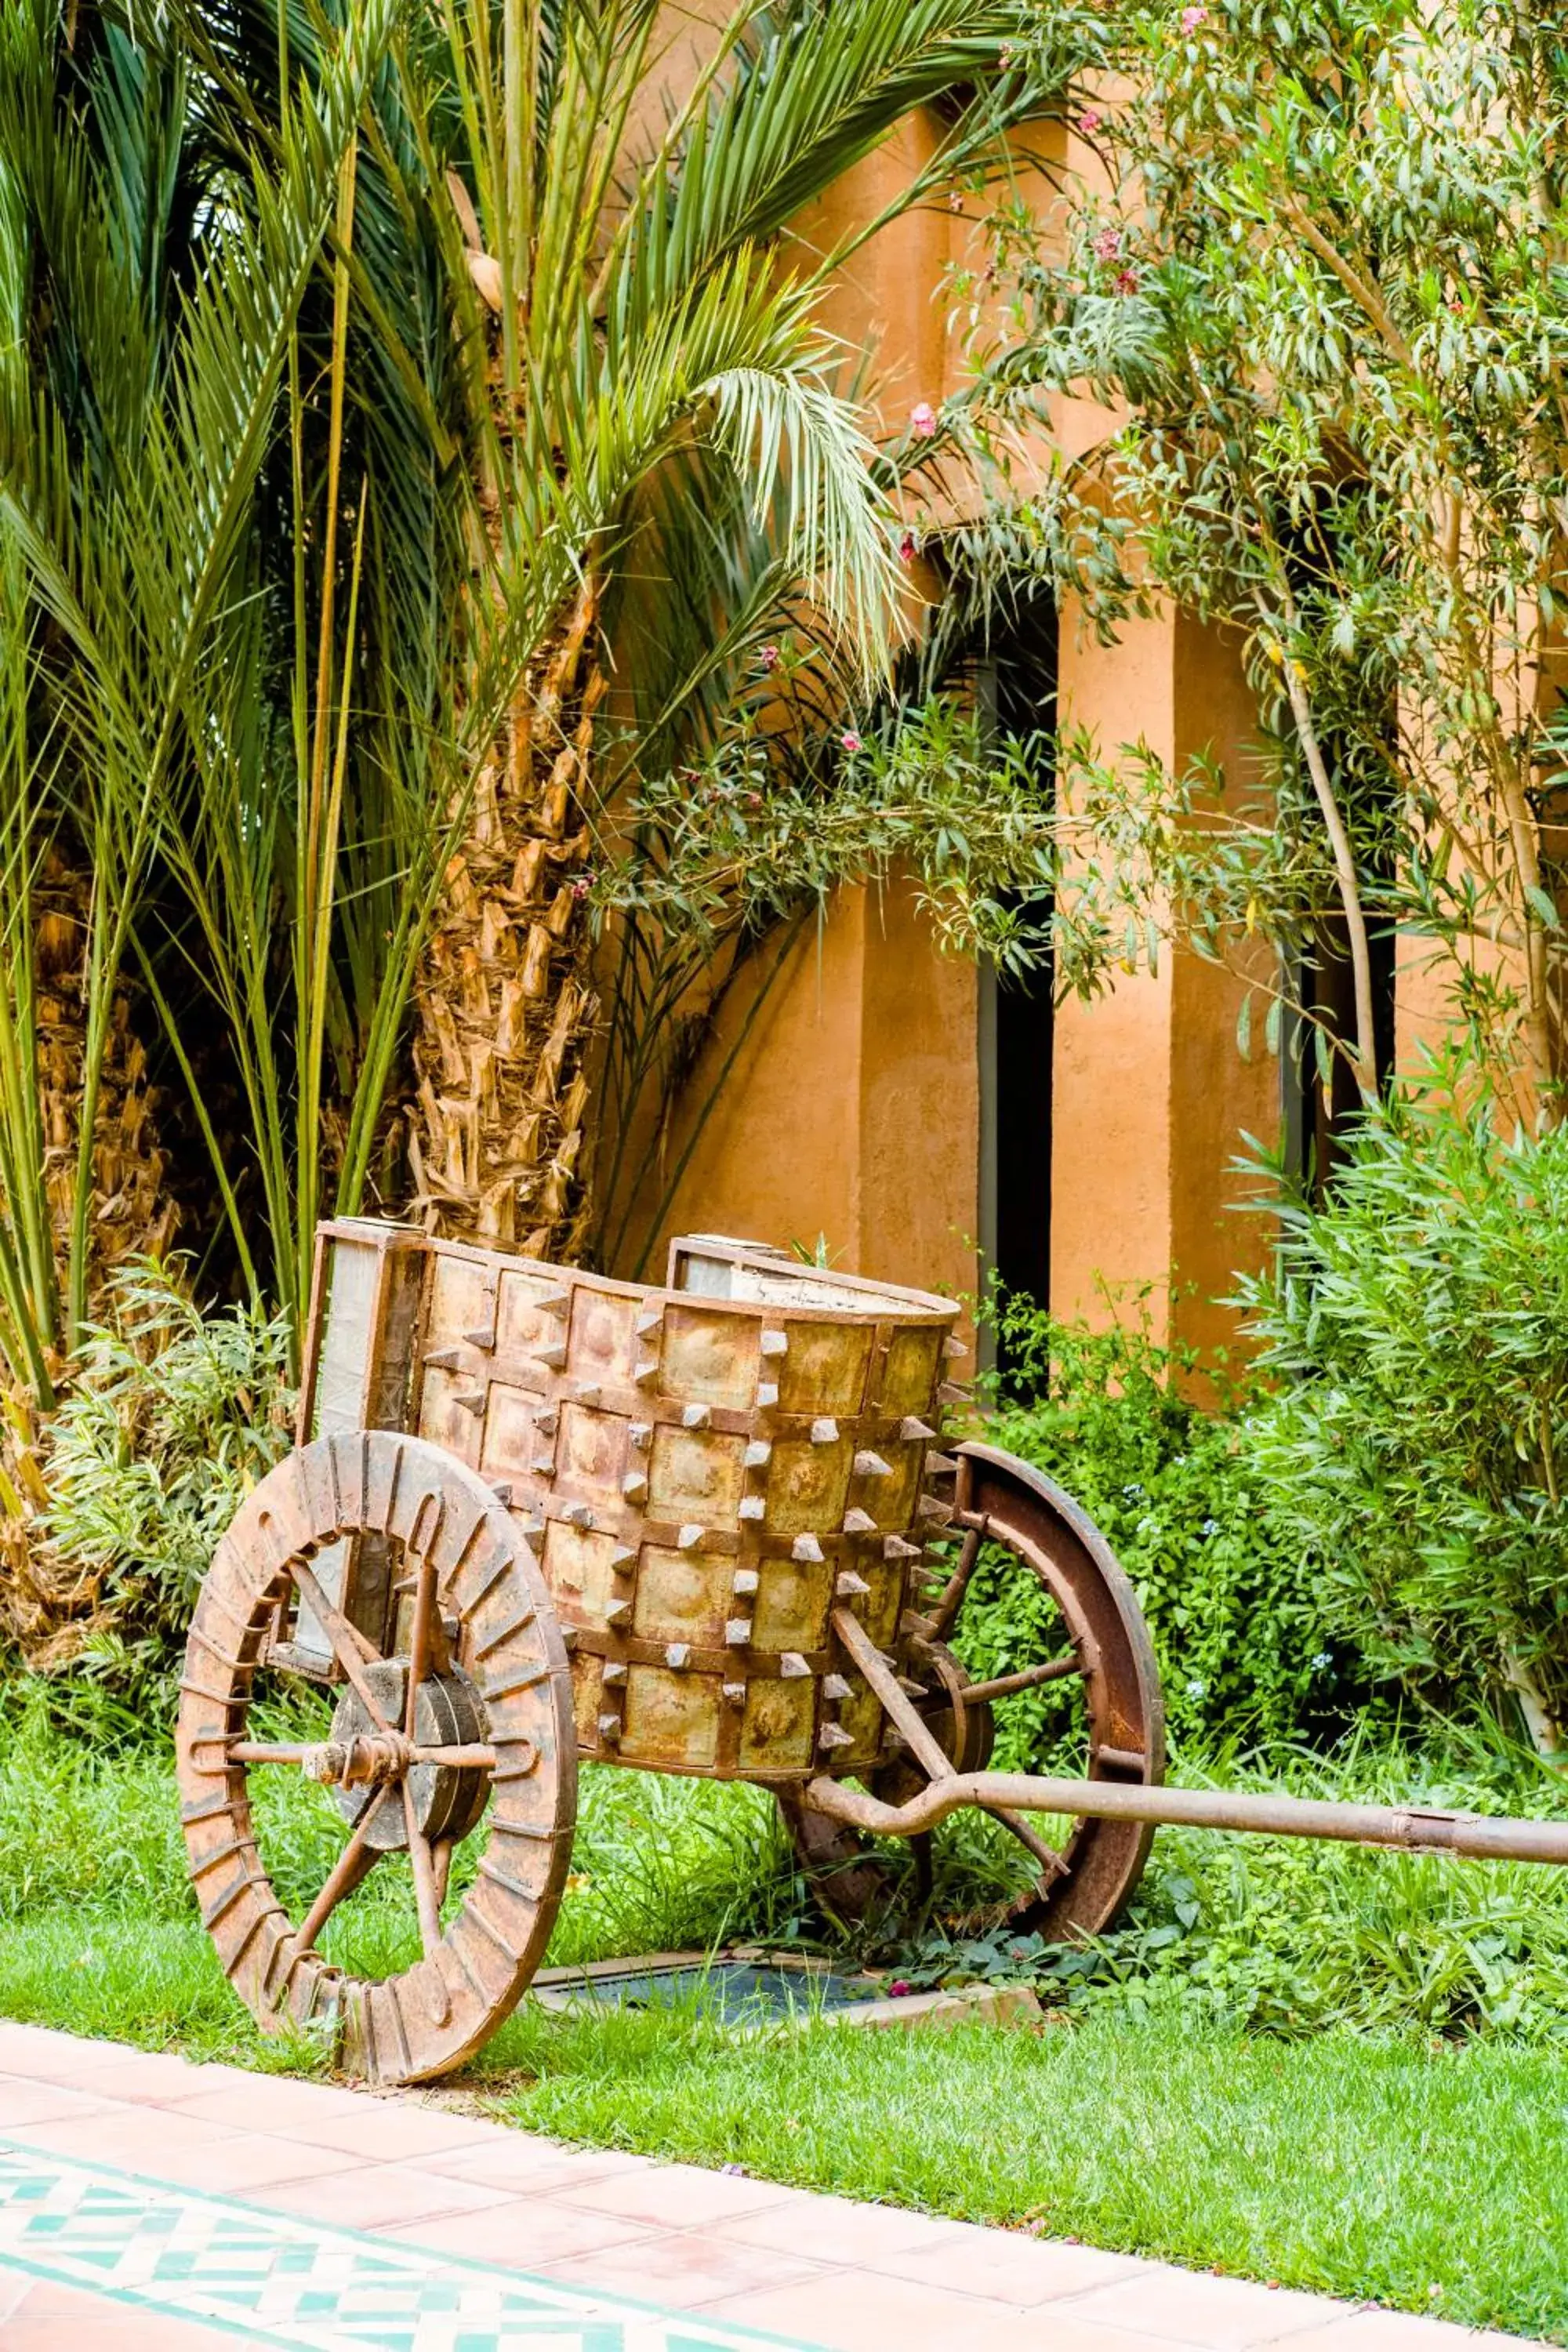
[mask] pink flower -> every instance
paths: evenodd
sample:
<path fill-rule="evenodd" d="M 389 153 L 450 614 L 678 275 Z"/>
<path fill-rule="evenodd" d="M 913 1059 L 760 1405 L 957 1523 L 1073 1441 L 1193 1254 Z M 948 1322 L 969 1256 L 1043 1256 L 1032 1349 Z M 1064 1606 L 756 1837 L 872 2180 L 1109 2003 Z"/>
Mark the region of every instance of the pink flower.
<path fill-rule="evenodd" d="M 1101 126 L 1103 117 L 1100 110 L 1091 107 L 1084 110 L 1077 121 L 1077 129 L 1085 136 L 1090 135 Z"/>
<path fill-rule="evenodd" d="M 938 428 L 937 414 L 930 403 L 922 401 L 915 405 L 910 414 L 910 428 L 917 437 L 925 438 L 933 437 Z"/>
<path fill-rule="evenodd" d="M 573 898 L 579 900 L 584 899 L 589 894 L 593 878 L 592 872 L 590 871 L 576 877 L 572 884 Z"/>
<path fill-rule="evenodd" d="M 901 1979 L 898 1979 L 891 1981 L 889 1987 L 889 1997 L 898 1998 L 909 1996 L 912 1989 L 909 1981 Z"/>
<path fill-rule="evenodd" d="M 857 753 L 863 749 L 862 739 L 855 730 L 849 729 L 841 733 L 840 741 L 843 749 L 849 753 Z"/>
<path fill-rule="evenodd" d="M 760 659 L 762 667 L 764 672 L 772 673 L 777 667 L 780 660 L 780 653 L 777 645 L 768 644 L 761 649 Z"/>
<path fill-rule="evenodd" d="M 898 551 L 900 560 L 906 563 L 912 563 L 917 551 L 915 540 L 911 532 L 906 531 L 900 539 Z"/>
<path fill-rule="evenodd" d="M 1116 227 L 1108 226 L 1101 229 L 1093 239 L 1092 250 L 1096 257 L 1103 262 L 1118 259 L 1121 251 L 1121 231 Z"/>
<path fill-rule="evenodd" d="M 1206 21 L 1208 13 L 1206 6 L 1200 5 L 1191 5 L 1183 9 L 1180 19 L 1181 31 L 1184 34 L 1192 34 Z"/>
<path fill-rule="evenodd" d="M 1131 295 L 1136 291 L 1139 283 L 1136 269 L 1125 268 L 1118 273 L 1114 281 L 1115 290 L 1121 295 Z"/>

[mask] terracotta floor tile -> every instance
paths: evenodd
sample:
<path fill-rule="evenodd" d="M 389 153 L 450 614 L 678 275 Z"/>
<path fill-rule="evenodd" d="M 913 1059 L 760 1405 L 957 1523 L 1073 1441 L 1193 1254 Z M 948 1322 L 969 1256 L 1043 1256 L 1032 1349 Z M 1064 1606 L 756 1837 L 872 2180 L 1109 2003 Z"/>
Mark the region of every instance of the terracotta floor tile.
<path fill-rule="evenodd" d="M 6 2352 L 237 2352 L 236 2338 L 230 2332 L 115 2302 L 72 2287 L 39 2280 L 0 2327 L 0 2347 Z"/>
<path fill-rule="evenodd" d="M 0 2071 L 26 2074 L 30 2079 L 68 2081 L 102 2063 L 105 2053 L 117 2060 L 128 2054 L 123 2045 L 7 2021 L 0 2021 Z"/>
<path fill-rule="evenodd" d="M 32 2274 L 0 2265 L 0 2323 L 5 2319 L 27 2293 L 34 2283 Z"/>
<path fill-rule="evenodd" d="M 805 2252 L 821 2262 L 858 2266 L 874 2263 L 898 2271 L 897 2257 L 906 2252 L 917 2258 L 952 2238 L 956 2225 L 950 2221 L 889 2205 L 790 2189 L 762 2210 L 715 2224 L 722 2235 L 748 2244 Z"/>
<path fill-rule="evenodd" d="M 246 2128 L 287 2132 L 295 2125 L 334 2118 L 349 2121 L 384 2117 L 403 2112 L 390 2105 L 334 2086 L 287 2077 L 259 2077 L 229 2068 L 203 2069 L 185 2093 L 159 2098 L 158 2104 L 171 2113 L 212 2118 L 237 2115 Z"/>
<path fill-rule="evenodd" d="M 1133 2275 L 1079 2295 L 1072 2305 L 1073 2316 L 1134 2329 L 1164 2341 L 1201 2347 L 1204 2352 L 1241 2352 L 1321 2324 L 1329 2314 L 1352 2315 L 1349 2305 L 1326 2305 L 1321 2297 L 1288 2291 L 1273 2291 L 1258 2283 L 1147 2263 Z"/>
<path fill-rule="evenodd" d="M 182 2151 L 214 2144 L 232 2135 L 232 2129 L 218 2123 L 161 2112 L 152 2116 L 147 2111 L 118 2105 L 100 2114 L 78 2116 L 67 2120 L 16 2126 L 11 2135 L 17 2142 L 78 2158 L 134 2171 L 147 2160 L 154 2137 L 159 2147 Z"/>
<path fill-rule="evenodd" d="M 203 2090 L 224 2086 L 237 2070 L 190 2061 L 175 2052 L 133 2052 L 112 2045 L 97 2045 L 100 2054 L 72 2081 L 104 2096 L 142 2104 L 177 2104 L 180 2099 L 198 2095 Z"/>
<path fill-rule="evenodd" d="M 867 2273 L 837 2272 L 816 2281 L 772 2291 L 728 2296 L 701 2305 L 704 2317 L 730 2317 L 761 2329 L 800 2337 L 830 2352 L 1152 2352 L 1150 2339 L 1129 2331 L 1079 2321 L 1058 2308 L 1024 2311 L 1001 2300 L 952 2294 L 940 2287 L 917 2284 Z"/>
<path fill-rule="evenodd" d="M 1521 2352 L 1521 2339 L 1498 2333 L 1468 2330 L 1452 2323 L 1394 2311 L 1320 2304 L 1319 2309 L 1339 2314 L 1326 2325 L 1290 2335 L 1288 2352 Z"/>
<path fill-rule="evenodd" d="M 932 2242 L 901 2251 L 865 2251 L 857 2265 L 883 2274 L 968 2294 L 980 2294 L 1026 2308 L 1069 2295 L 1077 2297 L 1117 2281 L 1135 2280 L 1150 2267 L 1132 2257 L 1058 2241 L 1037 2240 L 1023 2233 L 964 2224 L 947 2224 Z"/>
<path fill-rule="evenodd" d="M 469 2122 L 439 2110 L 415 2108 L 365 2099 L 347 2112 L 336 2110 L 316 2116 L 304 2114 L 268 2125 L 279 2136 L 314 2146 L 332 2147 L 371 2162 L 415 2159 L 447 2153 L 485 2141 L 495 2127 Z"/>
<path fill-rule="evenodd" d="M 559 2192 L 564 2200 L 590 2210 L 621 2213 L 630 2219 L 673 2229 L 688 2229 L 721 2222 L 788 2200 L 793 2192 L 776 2184 L 688 2165 L 653 2165 Z"/>
<path fill-rule="evenodd" d="M 120 2112 L 116 2107 L 91 2091 L 59 2083 L 30 2082 L 12 2075 L 0 2075 L 0 2133 L 17 2126 L 68 2120 L 77 2116 Z"/>
<path fill-rule="evenodd" d="M 650 2242 L 658 2233 L 621 2217 L 594 2214 L 542 2198 L 514 2198 L 483 2210 L 394 2226 L 386 2234 L 411 2244 L 524 2270 L 607 2248 Z"/>
<path fill-rule="evenodd" d="M 567 2284 L 627 2294 L 666 2308 L 696 2309 L 721 2298 L 739 2299 L 749 2313 L 752 2297 L 787 2288 L 801 2281 L 821 2282 L 833 2274 L 807 2259 L 773 2250 L 743 2246 L 713 2232 L 692 2230 L 658 2235 L 632 2244 L 538 2265 L 540 2274 Z"/>
<path fill-rule="evenodd" d="M 361 2168 L 339 2151 L 311 2147 L 267 2134 L 237 2134 L 181 2148 L 172 2147 L 159 2129 L 150 2130 L 146 2156 L 137 2168 L 139 2178 L 244 2199 L 254 2189 L 277 2183 L 302 2182 L 327 2175 L 342 2176 Z"/>
<path fill-rule="evenodd" d="M 249 2188 L 245 2201 L 272 2210 L 295 2213 L 321 2225 L 367 2230 L 449 2214 L 473 2212 L 511 2201 L 502 2194 L 406 2164 L 356 2165 L 306 2179 L 284 2179 Z"/>
<path fill-rule="evenodd" d="M 458 2177 L 549 2196 L 569 2193 L 572 2189 L 643 2169 L 647 2160 L 624 2151 L 585 2149 L 568 2147 L 503 2127 L 496 2127 L 485 2138 L 449 2151 L 434 2150 L 422 2159 L 429 2168 Z"/>

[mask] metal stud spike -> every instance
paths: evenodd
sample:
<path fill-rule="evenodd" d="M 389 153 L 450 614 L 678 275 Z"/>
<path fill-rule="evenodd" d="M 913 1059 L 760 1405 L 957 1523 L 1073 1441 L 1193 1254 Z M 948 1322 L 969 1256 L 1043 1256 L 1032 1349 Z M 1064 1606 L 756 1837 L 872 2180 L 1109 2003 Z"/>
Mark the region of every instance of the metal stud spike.
<path fill-rule="evenodd" d="M 606 1658 L 604 1663 L 602 1679 L 605 1685 L 614 1686 L 624 1685 L 627 1677 L 627 1663 L 624 1660 Z"/>
<path fill-rule="evenodd" d="M 648 1484 L 646 1473 L 636 1471 L 627 1474 L 622 1478 L 621 1490 L 624 1497 L 630 1502 L 638 1503 L 646 1501 L 648 1489 Z"/>
<path fill-rule="evenodd" d="M 817 1736 L 818 1748 L 830 1751 L 854 1745 L 853 1736 L 836 1724 L 826 1721 L 819 1728 Z"/>
<path fill-rule="evenodd" d="M 770 1442 L 765 1440 L 752 1440 L 746 1444 L 742 1458 L 743 1467 L 749 1470 L 766 1466 L 770 1460 L 773 1449 Z"/>
<path fill-rule="evenodd" d="M 842 1525 L 845 1532 L 854 1534 L 870 1534 L 876 1532 L 877 1524 L 874 1518 L 863 1509 L 856 1506 L 847 1510 Z"/>
<path fill-rule="evenodd" d="M 565 1341 L 556 1341 L 534 1347 L 530 1351 L 538 1362 L 549 1369 L 560 1369 L 566 1362 L 567 1349 Z"/>
<path fill-rule="evenodd" d="M 513 1488 L 511 1482 L 507 1480 L 492 1481 L 492 1491 L 498 1502 L 509 1507 L 512 1500 Z"/>
<path fill-rule="evenodd" d="M 630 1574 L 637 1564 L 638 1553 L 635 1547 L 621 1545 L 615 1548 L 611 1553 L 610 1563 L 613 1571 L 617 1574 Z"/>
<path fill-rule="evenodd" d="M 538 1311 L 557 1314 L 563 1314 L 571 1304 L 572 1294 L 570 1289 L 563 1287 L 535 1296 L 530 1303 Z"/>
<path fill-rule="evenodd" d="M 535 1458 L 531 1465 L 533 1475 L 550 1479 L 555 1475 L 556 1466 L 553 1456 L 547 1454 Z"/>
<path fill-rule="evenodd" d="M 534 1428 L 539 1434 L 549 1437 L 556 1433 L 558 1423 L 558 1413 L 553 1406 L 544 1406 L 536 1411 L 534 1417 Z"/>
<path fill-rule="evenodd" d="M 701 1430 L 711 1426 L 711 1406 L 704 1402 L 691 1402 L 683 1407 L 681 1417 L 682 1426 L 689 1430 Z"/>
<path fill-rule="evenodd" d="M 825 1444 L 836 1443 L 839 1433 L 837 1422 L 831 1417 L 824 1416 L 814 1420 L 811 1425 L 810 1438 L 813 1444 Z"/>
<path fill-rule="evenodd" d="M 862 1478 L 881 1478 L 891 1475 L 891 1467 L 883 1457 L 872 1451 L 861 1451 L 855 1454 L 853 1467 L 856 1475 Z"/>
<path fill-rule="evenodd" d="M 424 1361 L 427 1369 L 447 1370 L 456 1369 L 462 1360 L 461 1350 L 455 1347 L 446 1347 L 429 1351 L 425 1357 Z"/>
<path fill-rule="evenodd" d="M 771 1381 L 760 1381 L 756 1391 L 756 1403 L 758 1408 L 764 1410 L 775 1407 L 778 1403 L 779 1391 L 777 1383 Z"/>
<path fill-rule="evenodd" d="M 921 1495 L 918 1506 L 918 1516 L 943 1525 L 949 1523 L 953 1516 L 952 1507 L 932 1496 Z"/>
<path fill-rule="evenodd" d="M 825 1557 L 820 1542 L 813 1533 L 803 1533 L 795 1537 L 791 1547 L 791 1556 L 795 1560 L 802 1562 L 820 1562 Z"/>
<path fill-rule="evenodd" d="M 936 1433 L 922 1421 L 913 1416 L 908 1416 L 900 1421 L 898 1431 L 899 1439 L 908 1443 L 929 1441 L 935 1437 Z"/>
<path fill-rule="evenodd" d="M 850 1599 L 866 1595 L 870 1590 L 869 1584 L 852 1569 L 838 1572 L 835 1583 L 836 1596 L 842 1599 Z"/>
<path fill-rule="evenodd" d="M 602 1397 L 602 1388 L 599 1383 L 579 1380 L 575 1384 L 575 1395 L 578 1402 L 590 1408 L 598 1406 Z"/>
<path fill-rule="evenodd" d="M 852 1696 L 852 1687 L 848 1681 L 840 1675 L 830 1673 L 823 1678 L 822 1692 L 825 1700 L 834 1703 L 841 1703 Z"/>
<path fill-rule="evenodd" d="M 608 1601 L 605 1608 L 605 1615 L 607 1622 L 614 1626 L 622 1622 L 632 1613 L 633 1601 L 626 1597 L 617 1597 Z"/>
<path fill-rule="evenodd" d="M 968 1345 L 955 1335 L 950 1333 L 944 1339 L 943 1345 L 945 1355 L 950 1359 L 963 1357 L 969 1352 Z"/>
<path fill-rule="evenodd" d="M 605 1713 L 598 1716 L 596 1727 L 598 1741 L 602 1747 L 618 1747 L 622 1732 L 622 1724 L 618 1716 L 612 1713 Z"/>
<path fill-rule="evenodd" d="M 738 1506 L 738 1517 L 744 1521 L 761 1521 L 766 1515 L 766 1500 L 761 1496 L 742 1497 Z"/>
<path fill-rule="evenodd" d="M 452 1402 L 467 1412 L 477 1416 L 484 1412 L 487 1401 L 486 1391 L 481 1389 L 454 1392 Z"/>
<path fill-rule="evenodd" d="M 760 1582 L 759 1572 L 753 1568 L 745 1567 L 735 1570 L 731 1588 L 736 1596 L 747 1596 L 754 1594 L 758 1591 Z"/>
<path fill-rule="evenodd" d="M 639 1452 L 647 1450 L 652 1438 L 652 1423 L 634 1422 L 627 1424 L 628 1441 L 633 1449 Z"/>
<path fill-rule="evenodd" d="M 780 1676 L 786 1679 L 795 1679 L 809 1676 L 810 1669 L 805 1658 L 801 1654 L 791 1652 L 782 1653 L 779 1662 Z"/>
<path fill-rule="evenodd" d="M 938 1393 L 938 1402 L 946 1405 L 968 1405 L 973 1402 L 973 1392 L 966 1385 L 949 1381 L 941 1384 Z"/>
<path fill-rule="evenodd" d="M 658 1376 L 659 1367 L 657 1358 L 648 1358 L 637 1363 L 634 1369 L 633 1378 L 636 1385 L 646 1385 L 653 1381 Z"/>
<path fill-rule="evenodd" d="M 788 1350 L 788 1334 L 781 1328 L 764 1328 L 761 1333 L 759 1345 L 761 1354 L 764 1359 L 782 1358 Z"/>
<path fill-rule="evenodd" d="M 495 1327 L 492 1325 L 474 1328 L 465 1331 L 462 1336 L 468 1345 L 482 1351 L 492 1351 L 495 1346 L 496 1335 Z"/>
<path fill-rule="evenodd" d="M 725 1632 L 725 1643 L 732 1647 L 746 1646 L 751 1643 L 752 1633 L 752 1620 L 749 1618 L 735 1618 L 726 1622 Z"/>
<path fill-rule="evenodd" d="M 691 1550 L 701 1545 L 707 1530 L 701 1523 L 685 1523 L 680 1526 L 677 1539 L 679 1548 L 683 1550 Z"/>
<path fill-rule="evenodd" d="M 657 1306 L 651 1306 L 639 1311 L 635 1321 L 635 1331 L 640 1338 L 661 1328 L 663 1319 L 663 1307 Z"/>
<path fill-rule="evenodd" d="M 884 1560 L 898 1561 L 918 1559 L 923 1557 L 921 1548 L 898 1536 L 890 1535 L 885 1538 L 882 1549 Z"/>
<path fill-rule="evenodd" d="M 668 1668 L 679 1671 L 687 1667 L 690 1654 L 690 1644 L 684 1642 L 674 1642 L 666 1646 L 665 1662 Z"/>
<path fill-rule="evenodd" d="M 595 1515 L 591 1507 L 584 1503 L 577 1502 L 566 1507 L 562 1515 L 566 1523 L 581 1529 L 592 1530 L 595 1524 Z"/>
<path fill-rule="evenodd" d="M 926 1464 L 927 1474 L 933 1476 L 955 1474 L 958 1466 L 956 1460 L 950 1456 L 939 1454 L 932 1454 L 927 1455 Z"/>
<path fill-rule="evenodd" d="M 744 1707 L 748 1688 L 744 1682 L 735 1683 L 726 1683 L 721 1685 L 721 1695 L 724 1701 L 731 1708 L 740 1709 Z"/>

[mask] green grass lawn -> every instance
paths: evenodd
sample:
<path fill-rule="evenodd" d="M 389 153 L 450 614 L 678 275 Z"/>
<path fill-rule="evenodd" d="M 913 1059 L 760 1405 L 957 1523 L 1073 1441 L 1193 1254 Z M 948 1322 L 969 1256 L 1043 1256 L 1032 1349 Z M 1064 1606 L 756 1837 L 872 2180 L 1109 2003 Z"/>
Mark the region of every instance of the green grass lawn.
<path fill-rule="evenodd" d="M 558 2137 L 745 2168 L 780 2180 L 1012 2225 L 1568 2342 L 1568 2088 L 1556 2019 L 1568 1942 L 1568 1895 L 1554 1874 L 1170 1837 L 1157 1850 L 1147 1896 L 1098 1976 L 1058 1988 L 1073 2014 L 1036 2032 L 866 2033 L 829 2026 L 731 2042 L 690 2014 L 556 2018 L 526 2006 L 486 2050 L 465 2087 L 517 2124 Z M 226 1986 L 184 1888 L 168 1766 L 156 1757 L 99 1764 L 27 1734 L 0 1762 L 0 2013 L 249 2064 L 310 2066 L 310 2052 L 261 2042 Z M 765 1801 L 755 1794 L 602 1773 L 588 1778 L 575 1875 L 555 1944 L 556 1958 L 803 1930 L 806 1923 Z M 316 1830 L 304 1811 L 279 1820 L 285 1867 L 310 1876 Z M 978 1866 L 962 1843 L 946 1859 L 950 1881 Z M 1291 2032 L 1243 2031 L 1247 2018 L 1290 2023 Z"/>

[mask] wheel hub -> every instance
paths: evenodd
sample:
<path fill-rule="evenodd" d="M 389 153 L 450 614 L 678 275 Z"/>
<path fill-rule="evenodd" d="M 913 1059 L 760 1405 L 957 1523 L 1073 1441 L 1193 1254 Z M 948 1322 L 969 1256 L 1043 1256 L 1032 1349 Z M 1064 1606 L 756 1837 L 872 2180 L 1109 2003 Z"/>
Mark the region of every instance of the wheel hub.
<path fill-rule="evenodd" d="M 406 1662 L 388 1659 L 363 1667 L 364 1682 L 393 1731 L 390 1738 L 376 1723 L 356 1690 L 345 1690 L 336 1707 L 323 1757 L 334 1769 L 323 1771 L 347 1822 L 355 1826 L 377 1788 L 405 1779 L 419 1825 L 427 1840 L 461 1839 L 479 1822 L 489 1793 L 489 1776 L 482 1768 L 409 1762 L 410 1748 L 481 1745 L 490 1737 L 483 1702 L 470 1679 L 459 1671 L 425 1678 L 418 1688 L 412 1744 L 402 1736 L 407 1685 Z M 390 1801 L 380 1806 L 366 1843 L 384 1853 L 405 1848 L 409 1839 L 403 1805 Z"/>

